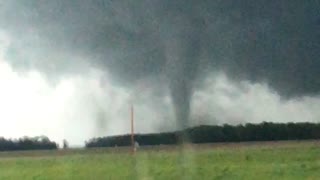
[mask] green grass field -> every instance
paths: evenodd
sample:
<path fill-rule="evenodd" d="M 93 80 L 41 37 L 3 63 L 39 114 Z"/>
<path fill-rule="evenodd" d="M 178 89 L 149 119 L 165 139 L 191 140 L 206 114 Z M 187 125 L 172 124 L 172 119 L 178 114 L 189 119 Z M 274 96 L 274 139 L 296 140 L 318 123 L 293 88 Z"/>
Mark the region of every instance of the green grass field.
<path fill-rule="evenodd" d="M 127 150 L 106 149 L 55 151 L 13 152 L 0 153 L 0 179 L 76 179 L 166 179 L 256 179 L 320 179 L 320 145 L 315 141 L 309 142 L 295 142 L 232 144 L 221 145 L 196 145 L 185 148 L 182 153 L 176 148 L 168 147 L 160 148 L 156 147 L 146 150 L 139 150 L 135 155 L 131 155 Z"/>

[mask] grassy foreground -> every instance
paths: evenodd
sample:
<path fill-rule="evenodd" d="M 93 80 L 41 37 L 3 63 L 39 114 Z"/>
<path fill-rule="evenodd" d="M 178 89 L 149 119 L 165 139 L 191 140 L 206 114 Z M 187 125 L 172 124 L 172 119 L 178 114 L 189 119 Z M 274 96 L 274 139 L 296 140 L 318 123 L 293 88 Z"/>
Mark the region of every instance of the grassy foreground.
<path fill-rule="evenodd" d="M 39 151 L 24 153 L 4 153 L 0 154 L 0 179 L 85 179 L 165 179 L 260 179 L 320 179 L 320 144 L 314 142 L 293 142 L 273 145 L 272 143 L 263 144 L 236 145 L 238 144 L 216 146 L 204 145 L 188 147 L 181 154 L 177 149 L 171 148 L 154 148 L 150 150 L 142 150 L 138 152 L 134 156 L 125 151 L 109 150 L 100 149 L 99 151 L 93 150 L 80 150 L 63 154 L 62 151 L 50 152 L 43 152 Z"/>

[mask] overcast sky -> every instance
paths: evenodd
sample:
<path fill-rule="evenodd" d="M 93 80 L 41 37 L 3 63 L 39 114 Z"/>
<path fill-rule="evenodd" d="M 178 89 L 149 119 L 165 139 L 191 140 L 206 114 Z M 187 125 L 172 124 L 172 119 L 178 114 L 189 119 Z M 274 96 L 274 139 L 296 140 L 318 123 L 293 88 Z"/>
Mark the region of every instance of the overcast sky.
<path fill-rule="evenodd" d="M 131 104 L 135 105 L 136 129 L 140 133 L 167 131 L 184 128 L 191 125 L 208 124 L 238 123 L 270 121 L 279 122 L 318 122 L 320 118 L 319 78 L 320 56 L 320 22 L 319 1 L 282 1 L 276 2 L 247 0 L 240 3 L 228 1 L 157 0 L 153 1 L 69 0 L 41 1 L 0 0 L 0 122 L 0 136 L 11 137 L 46 135 L 51 139 L 60 142 L 65 138 L 73 145 L 80 145 L 91 137 L 128 133 L 130 128 L 129 109 Z"/>

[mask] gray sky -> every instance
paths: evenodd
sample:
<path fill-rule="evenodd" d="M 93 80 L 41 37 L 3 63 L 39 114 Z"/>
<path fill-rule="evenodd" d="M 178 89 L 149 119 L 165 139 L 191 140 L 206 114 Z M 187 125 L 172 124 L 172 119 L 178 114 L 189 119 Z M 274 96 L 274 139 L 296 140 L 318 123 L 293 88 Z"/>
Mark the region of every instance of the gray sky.
<path fill-rule="evenodd" d="M 165 131 L 183 128 L 191 124 L 236 123 L 270 121 L 317 121 L 320 117 L 315 107 L 319 107 L 320 71 L 319 51 L 320 45 L 320 24 L 319 1 L 253 1 L 249 0 L 240 2 L 228 1 L 157 0 L 153 1 L 69 0 L 42 1 L 38 0 L 21 1 L 17 0 L 0 0 L 0 85 L 1 109 L 0 118 L 5 124 L 1 135 L 8 137 L 44 134 L 55 140 L 68 139 L 74 144 L 80 144 L 89 137 L 124 133 L 128 133 L 129 107 L 132 102 L 136 106 L 137 130 L 141 132 L 152 132 Z"/>

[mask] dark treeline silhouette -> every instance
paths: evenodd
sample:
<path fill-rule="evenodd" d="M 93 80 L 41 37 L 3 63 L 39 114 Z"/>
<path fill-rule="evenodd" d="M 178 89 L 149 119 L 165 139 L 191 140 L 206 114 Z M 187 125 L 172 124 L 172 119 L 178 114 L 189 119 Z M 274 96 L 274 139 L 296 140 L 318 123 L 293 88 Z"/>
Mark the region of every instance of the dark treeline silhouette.
<path fill-rule="evenodd" d="M 320 139 L 320 123 L 310 123 L 306 122 L 302 123 L 280 123 L 264 122 L 259 124 L 254 124 L 248 123 L 244 125 L 237 125 L 235 126 L 226 124 L 222 126 L 215 125 L 211 126 L 204 125 L 187 129 L 184 131 L 187 135 L 190 143 L 201 143 L 224 142 L 258 141 L 292 140 Z M 135 140 L 141 145 L 159 145 L 164 144 L 169 145 L 178 143 L 179 135 L 182 132 L 165 132 L 167 133 L 147 134 L 135 134 Z M 128 146 L 131 144 L 130 135 L 125 135 L 93 138 L 85 142 L 85 146 L 88 148 L 93 147 L 105 147 L 124 146 Z"/>
<path fill-rule="evenodd" d="M 32 137 L 34 138 L 29 137 L 25 137 L 17 139 L 11 140 L 13 139 L 6 139 L 2 137 L 0 137 L 0 151 L 7 151 L 26 150 L 43 150 L 56 149 L 58 148 L 58 144 L 54 142 L 49 140 L 50 139 L 45 136 L 40 136 L 36 137 Z"/>

